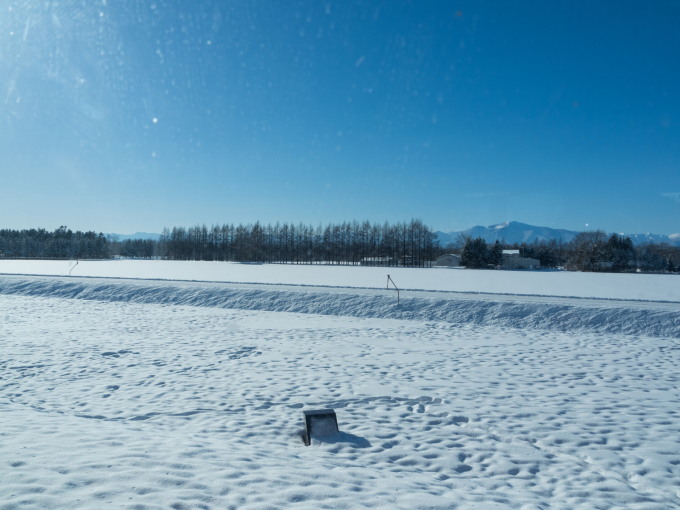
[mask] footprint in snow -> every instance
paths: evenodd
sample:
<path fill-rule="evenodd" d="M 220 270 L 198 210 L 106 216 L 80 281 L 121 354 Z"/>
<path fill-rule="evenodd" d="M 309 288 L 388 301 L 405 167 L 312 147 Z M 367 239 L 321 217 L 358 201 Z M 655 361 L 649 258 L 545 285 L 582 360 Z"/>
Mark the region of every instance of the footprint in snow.
<path fill-rule="evenodd" d="M 257 347 L 248 346 L 237 349 L 226 349 L 220 350 L 215 352 L 216 355 L 222 354 L 226 354 L 226 357 L 231 360 L 235 360 L 253 356 L 261 355 L 263 353 L 255 348 Z"/>
<path fill-rule="evenodd" d="M 109 351 L 101 353 L 102 356 L 119 358 L 121 355 L 128 354 L 138 354 L 128 350 L 120 350 L 118 351 Z"/>

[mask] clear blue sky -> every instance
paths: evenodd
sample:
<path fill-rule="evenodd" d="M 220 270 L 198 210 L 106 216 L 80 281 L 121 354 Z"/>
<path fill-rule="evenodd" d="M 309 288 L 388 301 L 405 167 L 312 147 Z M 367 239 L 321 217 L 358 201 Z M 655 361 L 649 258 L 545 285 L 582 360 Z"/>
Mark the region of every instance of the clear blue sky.
<path fill-rule="evenodd" d="M 59 2 L 9 1 L 0 6 L 0 228 L 58 227 L 109 232 L 159 231 L 165 226 L 263 221 L 322 223 L 346 220 L 399 221 L 420 218 L 436 230 L 450 231 L 511 220 L 575 230 L 601 228 L 608 231 L 680 233 L 680 1 L 533 1 L 169 0 L 146 1 L 70 0 Z"/>

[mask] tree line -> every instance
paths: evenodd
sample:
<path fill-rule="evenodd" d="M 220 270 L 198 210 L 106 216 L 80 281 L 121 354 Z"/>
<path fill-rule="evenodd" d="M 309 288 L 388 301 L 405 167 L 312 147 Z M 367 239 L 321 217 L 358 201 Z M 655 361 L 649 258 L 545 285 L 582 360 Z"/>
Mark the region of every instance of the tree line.
<path fill-rule="evenodd" d="M 157 245 L 157 254 L 164 258 L 176 260 L 236 261 L 240 262 L 310 264 L 318 263 L 344 265 L 373 265 L 427 267 L 436 255 L 438 247 L 435 234 L 420 220 L 415 219 L 407 223 L 385 224 L 354 221 L 315 226 L 302 224 L 277 223 L 264 225 L 259 222 L 245 225 L 222 224 L 209 228 L 204 225 L 189 228 L 177 227 L 164 230 Z"/>
<path fill-rule="evenodd" d="M 281 223 L 263 225 L 259 222 L 244 225 L 225 224 L 221 225 L 165 228 L 159 240 L 127 240 L 121 241 L 91 232 L 73 232 L 64 226 L 50 233 L 43 229 L 0 231 L 0 258 L 89 258 L 93 259 L 118 257 L 141 258 L 158 258 L 174 260 L 223 261 L 266 263 L 369 265 L 427 267 L 439 252 L 435 234 L 421 220 L 415 219 L 408 222 L 382 224 L 356 221 L 329 224 L 325 226 Z"/>
<path fill-rule="evenodd" d="M 598 231 L 580 233 L 571 242 L 549 241 L 515 244 L 502 242 L 488 243 L 480 238 L 461 237 L 456 244 L 440 247 L 434 233 L 419 219 L 408 222 L 380 224 L 354 221 L 315 226 L 302 224 L 225 224 L 221 225 L 165 228 L 159 240 L 116 240 L 101 233 L 73 231 L 64 226 L 52 231 L 41 229 L 10 230 L 0 228 L 0 258 L 97 259 L 120 257 L 131 258 L 269 263 L 401 266 L 426 267 L 439 256 L 446 253 L 461 253 L 462 265 L 469 267 L 500 267 L 504 249 L 518 249 L 522 257 L 538 259 L 542 268 L 562 268 L 579 271 L 630 272 L 680 272 L 680 248 L 664 244 L 649 244 L 634 246 L 630 238 Z"/>
<path fill-rule="evenodd" d="M 471 268 L 500 267 L 502 260 L 502 251 L 510 249 L 519 250 L 521 257 L 536 259 L 543 268 L 564 268 L 568 270 L 595 272 L 680 272 L 680 247 L 674 247 L 667 244 L 649 244 L 634 246 L 630 238 L 616 234 L 607 235 L 604 231 L 581 232 L 571 241 L 566 243 L 555 240 L 530 243 L 504 243 L 497 241 L 491 245 L 481 238 L 463 237 L 453 244 L 446 247 L 447 252 L 458 251 L 461 255 L 461 265 Z"/>
<path fill-rule="evenodd" d="M 72 231 L 64 225 L 53 231 L 48 231 L 44 229 L 30 229 L 20 230 L 0 229 L 0 258 L 37 258 L 60 259 L 103 259 L 111 257 L 110 245 L 103 233 Z"/>

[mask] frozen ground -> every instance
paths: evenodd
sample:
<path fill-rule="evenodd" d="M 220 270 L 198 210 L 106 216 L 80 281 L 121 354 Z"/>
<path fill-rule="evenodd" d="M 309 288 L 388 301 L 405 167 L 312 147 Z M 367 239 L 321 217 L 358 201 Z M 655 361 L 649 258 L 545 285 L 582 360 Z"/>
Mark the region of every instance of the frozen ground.
<path fill-rule="evenodd" d="M 562 293 L 536 279 L 526 291 L 516 290 L 521 272 L 494 272 L 505 295 L 478 294 L 468 287 L 465 293 L 407 291 L 397 306 L 393 292 L 375 289 L 299 287 L 288 272 L 272 277 L 282 266 L 247 266 L 249 285 L 214 283 L 0 275 L 0 509 L 13 508 L 448 508 L 680 508 L 680 317 L 675 276 L 635 280 L 635 291 L 622 279 L 610 278 L 608 286 L 575 273 L 534 273 L 538 275 L 573 275 L 586 284 L 561 283 Z M 302 409 L 334 407 L 342 433 L 306 448 L 301 441 Z M 437 273 L 467 276 L 488 272 L 420 270 L 424 280 Z M 163 266 L 153 278 L 187 278 Z M 324 284 L 340 288 L 334 268 L 328 268 Z M 352 269 L 368 273 L 367 268 L 341 268 L 349 281 Z M 600 295 L 611 287 L 619 289 L 616 296 Z M 239 280 L 209 275 L 202 280 Z M 35 274 L 64 274 L 45 268 Z M 403 271 L 402 280 L 418 274 Z M 307 268 L 322 276 L 323 268 Z"/>

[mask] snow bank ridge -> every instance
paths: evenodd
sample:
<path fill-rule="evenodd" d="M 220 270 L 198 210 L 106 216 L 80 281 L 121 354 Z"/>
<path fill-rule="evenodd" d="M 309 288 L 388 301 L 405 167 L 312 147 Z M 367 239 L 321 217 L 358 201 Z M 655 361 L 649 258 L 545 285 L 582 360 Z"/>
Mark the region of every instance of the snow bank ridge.
<path fill-rule="evenodd" d="M 255 288 L 230 284 L 211 284 L 122 280 L 14 277 L 1 277 L 0 282 L 0 294 L 66 298 L 118 302 L 197 306 L 235 309 L 429 321 L 441 321 L 449 323 L 581 332 L 585 331 L 680 338 L 680 311 L 666 307 L 638 306 L 635 302 L 602 300 L 602 305 L 579 306 L 578 299 L 561 301 L 553 298 L 545 302 L 535 299 L 523 301 L 520 295 L 514 300 L 457 296 L 453 298 L 443 292 L 440 297 L 420 297 L 418 292 L 408 292 L 398 305 L 392 292 L 377 290 L 360 292 L 349 289 L 326 289 L 315 287 L 285 288 Z"/>

